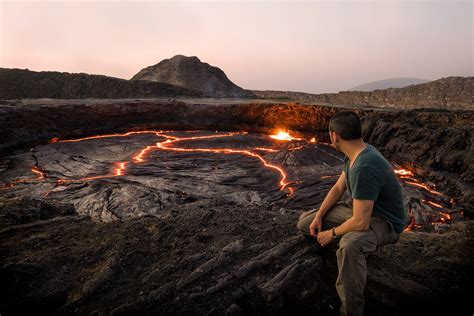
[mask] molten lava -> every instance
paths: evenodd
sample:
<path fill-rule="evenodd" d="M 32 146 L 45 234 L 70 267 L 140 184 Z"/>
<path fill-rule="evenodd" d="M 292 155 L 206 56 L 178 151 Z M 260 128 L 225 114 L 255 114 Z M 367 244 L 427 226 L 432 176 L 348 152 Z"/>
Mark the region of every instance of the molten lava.
<path fill-rule="evenodd" d="M 165 132 L 166 131 L 147 130 L 145 131 L 134 131 L 123 133 L 117 133 L 101 135 L 98 135 L 86 137 L 75 139 L 61 140 L 58 138 L 54 138 L 50 140 L 50 143 L 62 142 L 66 143 L 67 142 L 80 142 L 88 140 L 100 139 L 114 137 L 125 137 L 133 135 L 144 134 L 156 134 Z"/>
<path fill-rule="evenodd" d="M 25 183 L 29 182 L 42 181 L 46 178 L 45 174 L 39 167 L 35 166 L 34 165 L 31 169 L 32 172 L 37 175 L 37 176 L 33 178 L 29 178 L 19 179 L 11 183 L 2 183 L 2 187 L 5 188 L 10 188 L 14 186 L 18 183 Z"/>
<path fill-rule="evenodd" d="M 174 143 L 181 141 L 198 140 L 214 138 L 227 137 L 233 136 L 240 133 L 231 133 L 224 134 L 190 137 L 181 137 L 172 136 L 164 134 L 157 134 L 164 137 L 169 139 L 165 140 L 167 141 L 157 143 L 156 147 L 163 150 L 179 151 L 184 152 L 207 152 L 212 153 L 235 154 L 239 154 L 248 156 L 253 157 L 258 159 L 262 162 L 265 167 L 275 170 L 280 174 L 280 190 L 282 190 L 286 187 L 291 183 L 286 181 L 287 177 L 286 172 L 280 167 L 273 164 L 268 163 L 262 156 L 249 150 L 234 149 L 224 148 L 217 149 L 205 148 L 190 148 L 174 147 L 170 147 L 169 144 Z M 257 147 L 252 150 L 276 151 L 275 150 L 266 148 Z M 293 195 L 294 189 L 288 186 L 288 195 Z"/>
<path fill-rule="evenodd" d="M 237 154 L 252 157 L 257 159 L 267 168 L 276 171 L 280 176 L 279 186 L 281 191 L 287 188 L 289 197 L 295 190 L 289 186 L 292 182 L 287 181 L 287 175 L 283 168 L 269 162 L 261 155 L 253 151 L 273 152 L 277 152 L 278 150 L 270 148 L 259 147 L 247 149 L 243 149 L 221 148 L 217 149 L 209 148 L 186 148 L 170 145 L 178 142 L 230 137 L 236 135 L 244 135 L 248 133 L 244 132 L 231 132 L 219 134 L 201 136 L 183 137 L 168 134 L 172 131 L 152 130 L 146 131 L 137 131 L 91 136 L 74 139 L 66 139 L 62 140 L 56 137 L 51 139 L 49 143 L 54 143 L 79 142 L 114 137 L 125 137 L 140 134 L 153 134 L 166 140 L 158 142 L 153 145 L 149 145 L 139 151 L 131 157 L 131 162 L 136 163 L 141 163 L 145 162 L 146 155 L 155 150 L 162 150 L 188 152 L 203 152 L 219 154 Z M 124 176 L 128 162 L 114 162 L 115 166 L 111 173 L 100 175 L 84 177 L 76 179 L 57 179 L 56 181 L 59 185 L 70 183 L 96 180 L 113 177 Z M 38 167 L 33 167 L 31 171 L 38 175 L 36 178 L 21 179 L 14 182 L 16 183 L 21 182 L 44 180 L 46 175 Z M 8 187 L 4 183 L 3 187 Z M 290 137 L 289 139 L 298 139 Z"/>
<path fill-rule="evenodd" d="M 405 169 L 396 169 L 398 170 L 394 170 L 396 174 L 398 174 L 401 179 L 409 179 L 411 181 L 403 180 L 405 182 L 404 183 L 421 188 L 432 193 L 437 195 L 446 196 L 446 195 L 440 192 L 433 189 L 428 185 L 423 183 L 414 177 L 414 176 L 413 172 Z"/>
<path fill-rule="evenodd" d="M 199 136 L 174 136 L 171 131 L 155 130 L 148 130 L 90 136 L 74 139 L 68 139 L 52 138 L 49 143 L 71 143 L 115 137 L 125 137 L 142 134 L 151 134 L 159 138 L 158 142 L 144 147 L 131 155 L 129 161 L 115 161 L 107 174 L 90 176 L 74 179 L 69 178 L 54 180 L 59 185 L 67 185 L 71 183 L 97 180 L 106 178 L 119 177 L 126 175 L 129 165 L 144 163 L 151 152 L 156 151 L 197 152 L 212 154 L 241 155 L 257 159 L 264 167 L 276 172 L 279 176 L 278 186 L 281 191 L 286 189 L 287 196 L 291 196 L 294 192 L 293 183 L 297 185 L 298 181 L 289 181 L 287 174 L 283 167 L 269 162 L 263 155 L 267 153 L 274 153 L 279 151 L 278 149 L 265 147 L 239 148 L 214 148 L 204 147 L 192 148 L 184 147 L 179 143 L 210 139 L 223 138 L 247 134 L 243 132 L 233 132 L 221 133 Z M 425 198 L 418 201 L 419 205 L 415 203 L 409 208 L 411 223 L 406 228 L 407 232 L 425 226 L 430 223 L 417 223 L 416 219 L 423 221 L 429 217 L 431 225 L 442 225 L 451 222 L 453 211 L 442 205 L 454 206 L 454 199 L 447 196 L 415 178 L 414 172 L 403 168 L 396 168 L 394 171 L 405 184 L 428 192 L 423 194 Z M 30 171 L 36 176 L 16 180 L 10 183 L 2 183 L 2 188 L 9 188 L 18 183 L 38 182 L 46 180 L 51 181 L 54 177 L 46 177 L 46 173 L 37 166 L 33 166 Z M 277 140 L 283 141 L 304 140 L 291 136 L 287 131 L 281 131 L 268 137 Z M 293 142 L 284 147 L 288 152 L 305 148 L 303 142 Z M 338 175 L 321 175 L 320 179 L 326 179 L 338 177 Z M 305 144 L 315 143 L 317 139 L 313 138 L 305 140 Z M 427 199 L 428 193 L 438 195 L 431 201 Z M 59 191 L 51 188 L 45 195 Z M 421 203 L 425 204 L 420 208 Z M 432 209 L 433 213 L 428 211 Z"/>
<path fill-rule="evenodd" d="M 118 164 L 117 162 L 117 167 L 114 171 L 114 175 L 116 176 L 120 176 L 124 175 L 124 173 L 126 166 L 127 162 L 119 162 Z"/>
<path fill-rule="evenodd" d="M 412 177 L 414 176 L 413 172 L 406 169 L 397 169 L 393 171 L 398 175 L 402 177 Z"/>
<path fill-rule="evenodd" d="M 409 208 L 409 212 L 411 219 L 411 223 L 403 230 L 406 231 L 411 231 L 417 228 L 423 227 L 422 226 L 421 224 L 416 223 L 415 217 L 411 208 Z"/>
<path fill-rule="evenodd" d="M 288 132 L 280 130 L 277 134 L 270 135 L 270 138 L 283 141 L 301 140 L 303 139 L 299 138 L 296 138 L 291 136 Z"/>
<path fill-rule="evenodd" d="M 428 185 L 423 183 L 414 177 L 414 173 L 406 169 L 401 168 L 394 170 L 395 172 L 405 184 L 419 188 L 436 195 L 441 199 L 445 199 L 449 198 L 449 202 L 452 206 L 454 203 L 454 199 L 449 197 L 442 193 L 433 189 Z M 431 225 L 434 225 L 436 223 L 450 223 L 452 219 L 451 215 L 449 213 L 440 211 L 446 209 L 441 204 L 431 201 L 423 199 L 419 201 L 437 209 L 438 217 L 433 218 L 432 214 L 428 215 L 432 220 Z M 411 218 L 411 222 L 405 229 L 405 231 L 410 231 L 424 226 L 416 222 L 415 217 L 411 208 L 410 207 L 409 211 Z"/>

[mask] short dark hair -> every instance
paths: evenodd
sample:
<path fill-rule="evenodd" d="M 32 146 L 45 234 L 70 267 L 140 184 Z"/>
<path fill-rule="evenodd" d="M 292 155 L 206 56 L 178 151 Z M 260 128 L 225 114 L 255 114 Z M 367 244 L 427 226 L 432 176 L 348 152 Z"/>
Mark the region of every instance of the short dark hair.
<path fill-rule="evenodd" d="M 360 120 L 359 116 L 354 112 L 345 110 L 337 113 L 331 117 L 329 124 L 329 130 L 336 133 L 344 140 L 354 140 L 362 138 L 362 132 Z"/>

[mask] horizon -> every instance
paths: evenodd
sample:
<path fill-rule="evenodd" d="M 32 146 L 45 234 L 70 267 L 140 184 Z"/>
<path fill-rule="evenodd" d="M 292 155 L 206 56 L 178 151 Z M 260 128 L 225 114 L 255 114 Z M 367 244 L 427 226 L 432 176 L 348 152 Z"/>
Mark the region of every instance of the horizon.
<path fill-rule="evenodd" d="M 147 1 L 136 4 L 111 1 L 55 2 L 39 2 L 7 1 L 0 4 L 1 47 L 0 54 L 1 67 L 27 69 L 34 71 L 52 71 L 94 74 L 129 79 L 142 69 L 177 55 L 196 56 L 202 61 L 223 70 L 231 81 L 245 89 L 291 91 L 313 93 L 328 93 L 348 90 L 356 86 L 374 81 L 396 78 L 414 78 L 433 80 L 451 76 L 473 76 L 473 1 L 400 1 L 360 2 L 346 1 L 334 3 L 326 1 L 270 2 L 179 1 L 173 3 L 161 1 Z"/>

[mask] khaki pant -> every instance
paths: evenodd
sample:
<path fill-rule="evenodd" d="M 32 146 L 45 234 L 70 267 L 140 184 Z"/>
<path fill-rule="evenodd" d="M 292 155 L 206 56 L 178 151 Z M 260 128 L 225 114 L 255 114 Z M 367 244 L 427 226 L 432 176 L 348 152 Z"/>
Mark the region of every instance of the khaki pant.
<path fill-rule="evenodd" d="M 370 222 L 370 228 L 366 231 L 355 231 L 349 232 L 342 236 L 339 242 L 339 247 L 336 253 L 339 273 L 336 283 L 336 288 L 341 301 L 341 307 L 340 311 L 341 315 L 363 315 L 364 307 L 364 291 L 367 277 L 366 256 L 380 247 L 384 245 L 397 242 L 399 235 L 394 229 L 391 223 L 382 218 L 376 216 L 372 216 Z M 350 200 L 348 203 L 338 202 L 327 212 L 323 219 L 323 230 L 338 226 L 348 219 L 352 217 L 352 203 Z M 317 210 L 313 210 L 302 213 L 297 224 L 297 228 L 305 235 L 309 235 L 309 226 L 314 218 Z"/>

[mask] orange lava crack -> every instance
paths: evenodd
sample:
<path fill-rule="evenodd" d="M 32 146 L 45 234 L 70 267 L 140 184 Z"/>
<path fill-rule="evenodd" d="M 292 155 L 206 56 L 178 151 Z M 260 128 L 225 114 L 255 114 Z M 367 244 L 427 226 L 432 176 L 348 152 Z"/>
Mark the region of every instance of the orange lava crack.
<path fill-rule="evenodd" d="M 226 137 L 230 137 L 236 135 L 244 135 L 248 133 L 244 132 L 231 132 L 220 134 L 186 137 L 179 137 L 166 134 L 172 131 L 154 130 L 148 130 L 144 131 L 134 131 L 123 133 L 117 133 L 85 137 L 74 139 L 68 139 L 62 140 L 58 138 L 51 139 L 49 143 L 72 143 L 90 140 L 117 137 L 125 137 L 140 134 L 154 134 L 157 136 L 164 137 L 166 140 L 147 146 L 139 151 L 130 158 L 133 163 L 143 163 L 147 154 L 156 149 L 177 151 L 186 152 L 205 152 L 229 154 L 241 154 L 259 159 L 265 167 L 277 171 L 280 175 L 279 185 L 281 190 L 287 188 L 289 197 L 294 193 L 294 189 L 288 185 L 294 182 L 288 182 L 286 173 L 283 168 L 268 162 L 260 155 L 251 151 L 251 150 L 269 152 L 277 152 L 278 150 L 270 148 L 257 147 L 250 150 L 247 149 L 234 149 L 224 148 L 220 149 L 202 148 L 193 148 L 171 147 L 169 145 L 176 142 L 209 139 Z M 112 173 L 104 175 L 100 175 L 80 178 L 76 179 L 56 179 L 57 184 L 61 185 L 76 182 L 88 181 L 121 176 L 125 176 L 127 165 L 131 162 L 116 162 Z M 2 184 L 3 187 L 10 187 L 20 182 L 45 180 L 45 173 L 35 166 L 31 170 L 39 176 L 35 178 L 21 179 L 9 184 Z M 291 138 L 286 140 L 299 139 Z M 47 195 L 52 192 L 48 191 Z"/>

